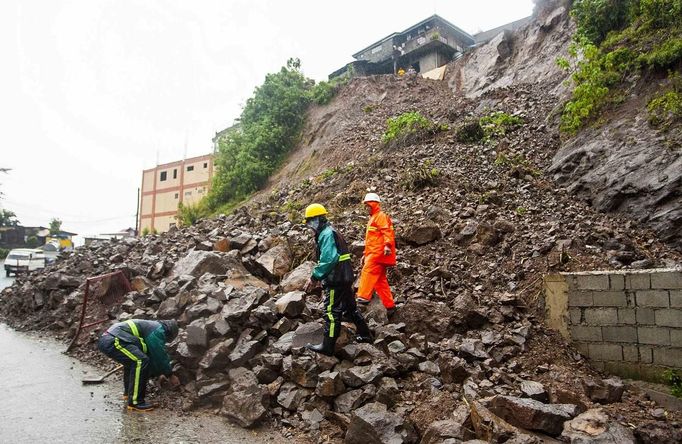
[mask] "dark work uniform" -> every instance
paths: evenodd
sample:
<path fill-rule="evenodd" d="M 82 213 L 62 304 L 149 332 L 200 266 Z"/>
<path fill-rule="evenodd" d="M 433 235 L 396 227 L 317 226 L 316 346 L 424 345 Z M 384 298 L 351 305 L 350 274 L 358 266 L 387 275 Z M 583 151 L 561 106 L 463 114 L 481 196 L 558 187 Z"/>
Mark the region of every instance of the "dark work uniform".
<path fill-rule="evenodd" d="M 369 329 L 362 315 L 357 308 L 352 286 L 354 278 L 349 252 L 345 239 L 326 221 L 316 234 L 315 239 L 318 262 L 312 273 L 312 280 L 321 281 L 325 297 L 324 304 L 325 336 L 336 339 L 339 335 L 343 313 L 356 324 L 358 336 L 370 337 Z"/>
<path fill-rule="evenodd" d="M 145 400 L 147 382 L 150 377 L 162 375 L 170 376 L 172 372 L 170 361 L 165 349 L 166 337 L 166 330 L 161 322 L 135 319 L 117 323 L 110 327 L 100 338 L 98 345 L 99 350 L 106 355 L 124 366 L 124 393 L 128 395 L 128 405 L 144 404 Z"/>

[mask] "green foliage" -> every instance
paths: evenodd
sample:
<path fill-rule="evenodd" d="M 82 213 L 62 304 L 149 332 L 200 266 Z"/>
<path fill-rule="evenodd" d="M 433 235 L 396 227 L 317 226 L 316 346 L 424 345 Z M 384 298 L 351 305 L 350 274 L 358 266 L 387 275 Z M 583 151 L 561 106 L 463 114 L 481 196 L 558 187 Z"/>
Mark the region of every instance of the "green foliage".
<path fill-rule="evenodd" d="M 299 223 L 303 218 L 303 213 L 304 205 L 302 202 L 295 200 L 287 200 L 280 209 L 280 212 L 286 213 L 289 221 L 293 223 Z"/>
<path fill-rule="evenodd" d="M 19 225 L 19 222 L 16 217 L 16 214 L 10 210 L 0 209 L 0 227 L 11 227 Z"/>
<path fill-rule="evenodd" d="M 680 376 L 677 370 L 671 370 L 666 370 L 663 374 L 664 381 L 671 386 L 671 394 L 676 397 L 682 398 L 682 376 Z"/>
<path fill-rule="evenodd" d="M 515 213 L 520 216 L 521 216 L 525 215 L 528 211 L 525 207 L 521 206 L 520 206 L 515 209 Z"/>
<path fill-rule="evenodd" d="M 671 90 L 659 94 L 650 101 L 647 107 L 649 114 L 649 121 L 651 125 L 664 129 L 668 129 L 672 124 L 682 120 L 682 79 L 679 74 L 675 73 L 670 75 L 671 83 Z"/>
<path fill-rule="evenodd" d="M 142 236 L 154 235 L 158 234 L 158 232 L 155 227 L 150 230 L 149 227 L 145 227 L 142 231 Z"/>
<path fill-rule="evenodd" d="M 483 117 L 479 120 L 480 126 L 483 132 L 484 140 L 490 140 L 490 139 L 502 137 L 512 130 L 524 123 L 522 118 L 504 113 L 506 112 L 498 111 Z"/>
<path fill-rule="evenodd" d="M 54 235 L 60 232 L 61 230 L 62 221 L 58 218 L 54 218 L 50 221 L 49 226 L 50 234 Z"/>
<path fill-rule="evenodd" d="M 206 217 L 210 214 L 210 210 L 206 206 L 203 200 L 193 204 L 183 204 L 181 201 L 178 205 L 178 211 L 176 218 L 181 226 L 186 227 L 194 224 L 201 219 Z"/>
<path fill-rule="evenodd" d="M 433 162 L 430 160 L 426 160 L 419 166 L 413 169 L 409 169 L 402 175 L 400 183 L 406 190 L 415 190 L 422 189 L 429 186 L 436 186 L 442 181 L 442 172 L 437 168 L 433 166 Z"/>
<path fill-rule="evenodd" d="M 559 66 L 574 71 L 572 77 L 575 87 L 572 98 L 565 106 L 561 121 L 561 132 L 572 135 L 589 122 L 595 120 L 601 111 L 624 100 L 623 94 L 619 92 L 626 81 L 643 70 L 663 70 L 677 66 L 682 60 L 682 0 L 584 0 L 574 2 L 572 12 L 578 25 L 577 39 L 568 52 L 576 64 L 572 66 L 569 60 L 561 58 L 557 60 Z M 675 100 L 670 96 L 665 101 Z"/>
<path fill-rule="evenodd" d="M 363 112 L 368 113 L 374 112 L 373 111 L 375 106 L 370 104 L 363 107 Z"/>
<path fill-rule="evenodd" d="M 573 2 L 573 7 L 571 12 L 578 26 L 578 35 L 586 38 L 591 42 L 595 44 L 601 43 L 611 31 L 619 30 L 628 25 L 633 9 L 637 2 L 634 0 L 577 0 Z"/>
<path fill-rule="evenodd" d="M 310 92 L 310 97 L 311 101 L 319 105 L 324 105 L 329 103 L 335 96 L 342 87 L 348 83 L 350 79 L 350 75 L 346 75 L 342 76 L 336 77 L 328 81 L 322 81 L 313 86 Z"/>
<path fill-rule="evenodd" d="M 26 246 L 29 248 L 35 248 L 39 246 L 39 242 L 36 236 L 29 236 L 26 241 Z"/>
<path fill-rule="evenodd" d="M 420 140 L 439 131 L 447 131 L 449 128 L 445 125 L 439 125 L 429 120 L 417 111 L 412 111 L 400 115 L 387 120 L 387 126 L 386 130 L 382 136 L 382 141 L 386 144 L 396 143 L 397 144 L 404 144 Z"/>
<path fill-rule="evenodd" d="M 9 253 L 10 250 L 8 249 L 0 248 L 0 259 L 5 259 Z"/>
<path fill-rule="evenodd" d="M 326 180 L 340 172 L 342 170 L 338 167 L 333 167 L 335 168 L 330 168 L 324 171 L 319 175 L 315 178 L 317 182 L 322 182 Z"/>
<path fill-rule="evenodd" d="M 310 102 L 310 91 L 314 83 L 303 76 L 299 69 L 301 62 L 297 59 L 290 59 L 286 66 L 276 73 L 268 74 L 263 84 L 256 89 L 252 97 L 248 99 L 239 120 L 240 126 L 220 140 L 216 161 L 216 170 L 207 203 L 208 207 L 215 212 L 222 205 L 242 199 L 252 192 L 262 187 L 281 161 L 296 143 L 305 118 L 305 112 Z"/>

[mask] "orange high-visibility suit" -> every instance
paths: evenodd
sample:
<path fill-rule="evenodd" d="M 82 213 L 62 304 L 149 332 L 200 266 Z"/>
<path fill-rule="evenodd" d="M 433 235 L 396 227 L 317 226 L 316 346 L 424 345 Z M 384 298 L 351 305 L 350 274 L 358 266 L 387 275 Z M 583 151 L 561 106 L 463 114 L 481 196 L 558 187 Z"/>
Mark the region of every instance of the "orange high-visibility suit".
<path fill-rule="evenodd" d="M 364 263 L 362 268 L 357 296 L 366 300 L 370 300 L 375 290 L 386 309 L 394 308 L 395 304 L 391 293 L 386 274 L 386 267 L 396 265 L 396 252 L 394 232 L 392 222 L 389 216 L 381 211 L 379 202 L 367 202 L 371 215 L 367 225 L 364 253 Z M 385 247 L 389 247 L 390 255 L 384 255 Z"/>

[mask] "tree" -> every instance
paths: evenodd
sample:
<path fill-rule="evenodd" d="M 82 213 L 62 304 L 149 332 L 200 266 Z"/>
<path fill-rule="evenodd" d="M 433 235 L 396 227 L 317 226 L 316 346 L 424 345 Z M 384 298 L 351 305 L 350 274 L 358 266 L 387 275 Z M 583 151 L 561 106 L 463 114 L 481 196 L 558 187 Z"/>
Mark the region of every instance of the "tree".
<path fill-rule="evenodd" d="M 0 227 L 10 227 L 17 226 L 19 223 L 14 212 L 8 210 L 0 209 Z"/>
<path fill-rule="evenodd" d="M 61 230 L 62 221 L 60 219 L 54 218 L 50 221 L 49 227 L 50 233 L 50 234 L 54 235 L 59 233 Z"/>
<path fill-rule="evenodd" d="M 264 185 L 269 177 L 284 157 L 296 143 L 305 118 L 305 113 L 310 101 L 310 91 L 315 83 L 300 72 L 300 59 L 289 59 L 286 66 L 282 67 L 279 72 L 268 74 L 263 84 L 255 89 L 254 95 L 248 99 L 239 119 L 239 126 L 221 140 L 215 162 L 216 170 L 208 197 L 208 205 L 211 210 L 215 210 L 222 205 L 242 198 Z"/>

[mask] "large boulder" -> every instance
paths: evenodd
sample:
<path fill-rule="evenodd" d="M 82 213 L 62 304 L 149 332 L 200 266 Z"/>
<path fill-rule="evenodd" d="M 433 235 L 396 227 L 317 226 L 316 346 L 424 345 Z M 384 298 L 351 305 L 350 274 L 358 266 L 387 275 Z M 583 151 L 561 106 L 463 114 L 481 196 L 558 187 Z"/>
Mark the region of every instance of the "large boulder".
<path fill-rule="evenodd" d="M 292 291 L 279 297 L 275 303 L 277 313 L 293 318 L 300 316 L 305 308 L 305 293 L 302 291 Z"/>
<path fill-rule="evenodd" d="M 608 379 L 600 380 L 589 378 L 584 379 L 582 383 L 585 393 L 592 401 L 603 404 L 608 404 L 621 401 L 625 388 L 625 386 L 619 378 L 614 377 Z"/>
<path fill-rule="evenodd" d="M 572 443 L 589 444 L 634 444 L 636 441 L 632 431 L 628 428 L 610 419 L 602 409 L 591 409 L 564 424 L 564 428 L 561 437 Z"/>
<path fill-rule="evenodd" d="M 299 348 L 304 346 L 309 343 L 316 344 L 321 342 L 324 334 L 324 327 L 318 322 L 308 322 L 310 323 L 301 324 L 295 331 L 292 336 L 291 348 Z"/>
<path fill-rule="evenodd" d="M 243 368 L 238 368 L 229 370 L 229 377 L 231 385 L 230 391 L 223 400 L 222 414 L 242 427 L 251 427 L 257 424 L 266 414 L 265 401 L 266 396 L 259 385 L 255 375 L 250 370 Z"/>
<path fill-rule="evenodd" d="M 296 268 L 285 275 L 280 284 L 282 291 L 287 292 L 303 290 L 312 273 L 315 263 L 311 261 L 305 261 Z"/>
<path fill-rule="evenodd" d="M 544 432 L 552 436 L 557 436 L 562 433 L 564 422 L 574 418 L 578 413 L 578 407 L 571 404 L 546 404 L 527 398 L 520 398 L 508 396 L 495 396 L 491 402 L 490 410 L 503 419 L 511 424 L 525 429 Z"/>
<path fill-rule="evenodd" d="M 206 369 L 216 369 L 221 370 L 225 369 L 230 362 L 229 355 L 235 340 L 230 338 L 217 344 L 209 349 L 205 354 L 199 363 L 199 367 Z"/>
<path fill-rule="evenodd" d="M 241 291 L 233 293 L 228 301 L 223 306 L 221 314 L 228 322 L 245 322 L 248 318 L 248 316 L 253 309 L 265 301 L 268 297 L 268 292 L 261 288 L 247 287 Z"/>
<path fill-rule="evenodd" d="M 218 253 L 207 251 L 199 251 L 195 250 L 190 252 L 176 263 L 171 272 L 171 276 L 191 275 L 197 278 L 201 276 L 205 273 L 210 273 L 218 275 L 225 274 L 230 267 L 230 261 L 226 260 L 225 256 Z"/>
<path fill-rule="evenodd" d="M 273 247 L 259 257 L 256 261 L 269 276 L 274 279 L 282 278 L 290 269 L 292 260 L 289 248 L 284 244 L 280 244 Z"/>
<path fill-rule="evenodd" d="M 386 443 L 399 444 L 413 442 L 416 437 L 413 429 L 409 424 L 405 424 L 404 419 L 400 416 L 388 411 L 385 405 L 377 402 L 366 405 L 356 410 L 353 414 L 345 436 L 344 443 L 349 444 L 382 444 Z"/>
<path fill-rule="evenodd" d="M 437 223 L 431 221 L 427 221 L 422 224 L 408 227 L 400 237 L 405 242 L 415 245 L 423 245 L 442 238 L 442 233 Z"/>

